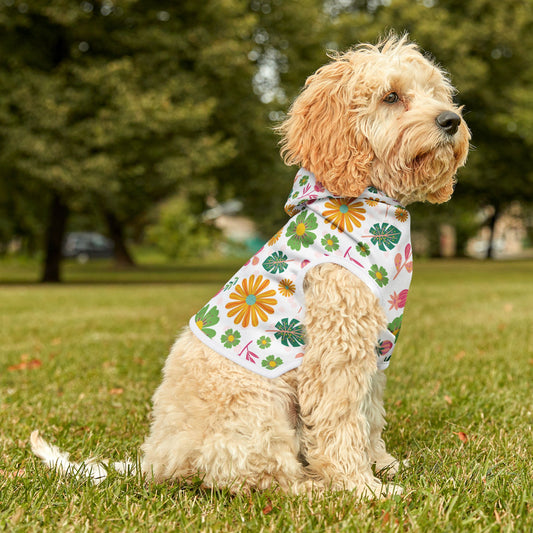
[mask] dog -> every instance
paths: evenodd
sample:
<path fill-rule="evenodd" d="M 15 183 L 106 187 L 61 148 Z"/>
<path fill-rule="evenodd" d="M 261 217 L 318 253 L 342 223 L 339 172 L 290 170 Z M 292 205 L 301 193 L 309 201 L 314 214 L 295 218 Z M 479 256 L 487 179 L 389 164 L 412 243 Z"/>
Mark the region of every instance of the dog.
<path fill-rule="evenodd" d="M 401 463 L 386 451 L 382 435 L 385 424 L 383 401 L 385 373 L 398 333 L 412 270 L 408 204 L 415 202 L 445 203 L 453 194 L 456 172 L 466 161 L 471 133 L 453 101 L 454 90 L 447 75 L 406 37 L 389 36 L 376 45 L 362 44 L 344 53 L 332 55 L 331 61 L 311 75 L 279 128 L 284 163 L 301 167 L 286 206 L 292 218 L 193 318 L 174 345 L 164 367 L 162 383 L 154 394 L 151 430 L 142 447 L 142 472 L 153 481 L 184 480 L 199 474 L 204 486 L 244 491 L 274 487 L 293 494 L 327 490 L 348 490 L 363 498 L 401 493 L 402 488 L 377 478 L 373 469 L 395 475 Z M 35 431 L 30 439 L 35 453 L 64 472 L 74 465 L 57 448 L 49 446 Z"/>

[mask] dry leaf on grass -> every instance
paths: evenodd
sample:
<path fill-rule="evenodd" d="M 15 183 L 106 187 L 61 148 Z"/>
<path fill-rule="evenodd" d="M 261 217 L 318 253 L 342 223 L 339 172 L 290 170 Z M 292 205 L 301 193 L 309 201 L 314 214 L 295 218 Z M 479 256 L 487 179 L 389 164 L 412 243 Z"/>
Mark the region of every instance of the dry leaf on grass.
<path fill-rule="evenodd" d="M 42 366 L 42 361 L 38 359 L 32 359 L 30 360 L 22 360 L 19 364 L 12 365 L 7 368 L 8 371 L 16 371 L 29 369 L 29 370 L 38 368 Z M 21 359 L 24 359 L 24 356 L 21 356 Z"/>
<path fill-rule="evenodd" d="M 109 390 L 109 394 L 114 395 L 119 395 L 123 394 L 124 391 L 123 388 L 114 388 Z"/>
<path fill-rule="evenodd" d="M 392 521 L 395 525 L 399 525 L 399 520 L 397 517 L 391 516 L 389 512 L 387 511 L 385 511 L 382 515 L 382 524 L 385 525 L 389 524 L 390 521 L 393 520 Z"/>
<path fill-rule="evenodd" d="M 455 435 L 464 443 L 468 442 L 468 436 L 463 432 L 454 432 Z"/>
<path fill-rule="evenodd" d="M 271 501 L 269 500 L 266 506 L 262 509 L 262 513 L 265 515 L 267 515 L 271 513 L 273 509 L 273 506 Z"/>

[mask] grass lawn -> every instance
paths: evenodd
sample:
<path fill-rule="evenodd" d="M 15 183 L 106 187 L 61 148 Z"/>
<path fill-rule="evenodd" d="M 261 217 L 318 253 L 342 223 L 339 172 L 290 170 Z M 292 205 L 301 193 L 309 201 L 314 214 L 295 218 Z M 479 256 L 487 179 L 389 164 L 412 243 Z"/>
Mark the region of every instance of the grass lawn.
<path fill-rule="evenodd" d="M 225 282 L 237 264 L 193 265 L 179 270 L 162 267 L 129 272 L 110 272 L 107 266 L 68 266 L 65 285 L 51 286 L 23 283 L 35 275 L 30 265 L 26 270 L 0 264 L 0 278 L 10 282 L 0 286 L 0 322 L 3 341 L 0 346 L 0 530 L 19 531 L 371 531 L 474 532 L 497 531 L 529 532 L 533 530 L 533 434 L 532 430 L 533 338 L 533 262 L 418 261 L 400 340 L 388 372 L 386 403 L 389 423 L 386 436 L 390 452 L 411 461 L 395 481 L 405 487 L 405 495 L 384 501 L 360 502 L 349 493 L 331 493 L 313 500 L 268 492 L 232 497 L 228 494 L 177 485 L 146 486 L 139 478 L 113 474 L 98 487 L 82 480 L 62 479 L 45 469 L 29 452 L 28 438 L 32 430 L 39 427 L 49 441 L 71 452 L 75 461 L 91 454 L 116 460 L 135 454 L 148 430 L 151 395 L 160 380 L 160 370 L 175 335 L 193 313 Z"/>

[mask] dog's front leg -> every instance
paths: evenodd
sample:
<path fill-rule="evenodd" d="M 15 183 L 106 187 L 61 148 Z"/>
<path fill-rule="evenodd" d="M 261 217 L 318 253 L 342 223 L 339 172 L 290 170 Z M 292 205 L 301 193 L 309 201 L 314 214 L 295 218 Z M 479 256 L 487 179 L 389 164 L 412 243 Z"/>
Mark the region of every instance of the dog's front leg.
<path fill-rule="evenodd" d="M 305 286 L 306 310 L 306 353 L 298 372 L 298 390 L 302 428 L 302 451 L 311 474 L 335 489 L 355 490 L 359 495 L 368 496 L 400 491 L 397 487 L 384 485 L 372 474 L 370 451 L 370 426 L 367 414 L 368 396 L 371 392 L 372 380 L 377 372 L 375 346 L 379 331 L 384 325 L 384 314 L 377 300 L 365 284 L 347 270 L 337 265 L 325 264 L 314 268 L 307 274 Z"/>
<path fill-rule="evenodd" d="M 385 373 L 379 369 L 373 378 L 370 393 L 367 399 L 366 412 L 370 427 L 370 454 L 371 462 L 375 464 L 376 470 L 380 475 L 391 479 L 398 471 L 400 467 L 400 461 L 387 452 L 385 443 L 382 437 L 382 433 L 386 425 L 385 416 L 385 410 L 383 404 L 383 397 L 386 381 Z M 408 466 L 408 460 L 401 461 L 404 466 Z"/>

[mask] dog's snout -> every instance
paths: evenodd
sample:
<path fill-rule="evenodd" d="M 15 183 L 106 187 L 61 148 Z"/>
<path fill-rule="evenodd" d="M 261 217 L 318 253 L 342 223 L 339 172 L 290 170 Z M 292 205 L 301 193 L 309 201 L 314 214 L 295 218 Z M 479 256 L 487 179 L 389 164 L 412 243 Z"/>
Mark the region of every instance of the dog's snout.
<path fill-rule="evenodd" d="M 461 117 L 455 113 L 450 111 L 446 111 L 441 113 L 437 116 L 436 121 L 437 125 L 446 133 L 450 135 L 454 135 L 457 131 L 461 122 Z"/>

